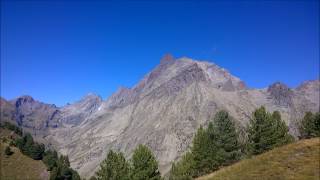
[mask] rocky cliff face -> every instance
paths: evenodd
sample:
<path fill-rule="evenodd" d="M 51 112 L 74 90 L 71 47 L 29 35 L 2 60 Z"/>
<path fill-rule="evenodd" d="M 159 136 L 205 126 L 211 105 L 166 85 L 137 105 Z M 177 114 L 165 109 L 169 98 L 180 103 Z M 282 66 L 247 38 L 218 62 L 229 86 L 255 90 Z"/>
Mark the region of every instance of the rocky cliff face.
<path fill-rule="evenodd" d="M 34 112 L 39 121 L 39 127 L 46 127 L 47 135 L 43 137 L 46 141 L 55 146 L 61 153 L 68 154 L 73 168 L 77 169 L 82 176 L 90 177 L 97 169 L 99 164 L 105 157 L 109 149 L 122 150 L 126 156 L 130 156 L 134 148 L 139 144 L 146 144 L 153 150 L 160 164 L 160 170 L 164 173 L 168 172 L 173 161 L 177 159 L 188 149 L 195 131 L 201 125 L 206 125 L 218 110 L 225 109 L 237 120 L 237 125 L 241 128 L 246 125 L 253 111 L 263 104 L 270 111 L 276 110 L 280 111 L 283 118 L 289 126 L 292 134 L 297 135 L 297 122 L 306 111 L 319 111 L 319 80 L 306 82 L 294 90 L 281 83 L 276 83 L 265 89 L 250 89 L 238 78 L 232 75 L 226 70 L 214 64 L 185 58 L 175 59 L 169 55 L 163 58 L 158 66 L 148 74 L 133 88 L 121 88 L 105 101 L 96 95 L 90 94 L 78 102 L 61 108 L 51 107 L 46 109 L 43 105 L 32 105 L 34 100 L 10 101 L 12 105 L 19 104 L 19 108 L 15 107 L 16 110 L 24 115 L 33 117 L 30 112 Z M 22 126 L 34 126 L 29 120 L 23 119 Z M 42 121 L 51 123 L 56 125 L 43 126 Z M 22 109 L 20 104 L 24 104 Z"/>
<path fill-rule="evenodd" d="M 35 100 L 30 96 L 22 96 L 10 101 L 6 101 L 5 99 L 1 98 L 1 120 L 8 120 L 13 122 L 18 125 L 23 127 L 26 130 L 35 133 L 33 134 L 39 133 L 43 135 L 46 134 L 46 129 L 50 128 L 55 128 L 60 126 L 59 120 L 60 118 L 59 113 L 60 115 L 59 108 L 52 104 L 46 104 Z"/>

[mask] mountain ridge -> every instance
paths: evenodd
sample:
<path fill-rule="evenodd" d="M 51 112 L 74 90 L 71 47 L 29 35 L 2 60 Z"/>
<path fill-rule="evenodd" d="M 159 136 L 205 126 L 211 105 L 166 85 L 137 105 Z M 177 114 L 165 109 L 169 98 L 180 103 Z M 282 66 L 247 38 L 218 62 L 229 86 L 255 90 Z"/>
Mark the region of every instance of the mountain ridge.
<path fill-rule="evenodd" d="M 18 112 L 25 116 L 21 120 L 32 125 L 28 117 L 33 117 L 29 107 L 34 108 L 35 114 L 39 114 L 41 120 L 47 122 L 48 126 L 40 126 L 44 129 L 37 129 L 35 133 L 33 128 L 23 127 L 37 135 L 49 144 L 53 145 L 61 153 L 69 155 L 71 166 L 79 171 L 82 176 L 89 177 L 97 169 L 99 164 L 104 158 L 109 149 L 123 151 L 126 156 L 130 156 L 134 148 L 139 144 L 145 144 L 153 150 L 159 162 L 161 172 L 165 173 L 169 171 L 171 163 L 180 157 L 188 148 L 195 130 L 201 125 L 206 125 L 217 111 L 223 109 L 228 111 L 236 118 L 239 128 L 244 128 L 255 108 L 264 105 L 270 111 L 279 110 L 283 118 L 289 126 L 291 134 L 298 136 L 297 126 L 299 117 L 300 119 L 305 111 L 319 111 L 319 80 L 309 81 L 304 82 L 296 88 L 290 88 L 282 83 L 275 83 L 263 89 L 248 88 L 243 81 L 231 74 L 226 70 L 212 63 L 193 60 L 186 57 L 175 59 L 170 55 L 165 55 L 157 66 L 151 72 L 147 74 L 132 88 L 120 88 L 106 100 L 96 95 L 89 95 L 74 103 L 59 108 L 48 105 L 46 111 L 34 107 L 42 107 L 42 105 L 25 105 Z M 40 112 L 56 113 L 48 121 Z M 5 111 L 11 107 L 5 108 L 1 108 L 1 112 Z M 15 120 L 20 116 L 14 115 Z"/>

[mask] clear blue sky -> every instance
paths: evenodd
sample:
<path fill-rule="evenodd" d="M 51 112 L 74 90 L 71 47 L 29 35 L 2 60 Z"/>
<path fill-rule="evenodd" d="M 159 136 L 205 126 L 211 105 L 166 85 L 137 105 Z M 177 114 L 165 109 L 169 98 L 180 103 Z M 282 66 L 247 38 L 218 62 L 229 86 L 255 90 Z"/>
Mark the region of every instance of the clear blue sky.
<path fill-rule="evenodd" d="M 315 0 L 303 1 L 223 1 L 180 1 L 149 1 L 145 0 L 133 1 L 71 1 L 26 1 L 2 0 L 1 9 L 1 96 L 10 99 L 25 94 L 31 95 L 35 98 L 48 103 L 54 103 L 60 106 L 68 102 L 73 102 L 79 99 L 88 92 L 94 92 L 105 98 L 109 96 L 120 86 L 131 87 L 158 64 L 162 55 L 168 52 L 172 53 L 175 57 L 187 56 L 196 59 L 211 61 L 227 69 L 233 74 L 246 82 L 249 87 L 262 88 L 267 86 L 276 81 L 282 81 L 291 87 L 295 87 L 304 81 L 319 78 L 319 1 Z"/>

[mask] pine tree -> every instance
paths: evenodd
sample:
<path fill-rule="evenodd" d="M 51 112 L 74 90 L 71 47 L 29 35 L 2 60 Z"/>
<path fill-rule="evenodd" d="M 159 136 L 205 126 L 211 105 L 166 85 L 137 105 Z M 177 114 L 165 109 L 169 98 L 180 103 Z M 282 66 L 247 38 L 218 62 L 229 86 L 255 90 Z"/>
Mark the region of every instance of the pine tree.
<path fill-rule="evenodd" d="M 221 156 L 221 151 L 218 147 L 216 141 L 216 133 L 214 132 L 214 128 L 212 123 L 210 121 L 208 128 L 209 129 L 204 129 L 202 126 L 198 129 L 196 134 L 194 137 L 192 145 L 191 151 L 193 155 L 194 163 L 194 172 L 193 176 L 199 176 L 207 173 L 213 170 L 218 168 L 222 159 Z"/>
<path fill-rule="evenodd" d="M 28 154 L 31 158 L 35 160 L 39 160 L 42 159 L 45 148 L 43 144 L 34 143 L 33 145 L 32 143 L 32 145 L 28 147 Z"/>
<path fill-rule="evenodd" d="M 30 156 L 30 152 L 34 143 L 33 139 L 30 133 L 28 133 L 24 135 L 23 140 L 23 147 L 21 149 L 22 153 L 28 156 Z"/>
<path fill-rule="evenodd" d="M 51 150 L 47 150 L 49 151 L 46 151 L 42 160 L 47 167 L 47 169 L 51 171 L 56 165 L 57 167 L 57 163 L 56 160 L 57 160 L 54 155 L 54 154 Z"/>
<path fill-rule="evenodd" d="M 260 107 L 260 108 L 256 110 L 253 114 L 253 117 L 254 118 L 250 119 L 250 125 L 248 131 L 248 148 L 249 154 L 259 154 L 269 149 L 269 146 L 267 146 L 265 138 L 272 138 L 270 137 L 265 137 L 266 135 L 266 131 L 269 132 L 272 125 L 273 124 L 269 123 L 270 119 L 264 107 Z M 268 129 L 263 129 L 266 128 Z"/>
<path fill-rule="evenodd" d="M 108 154 L 106 159 L 100 164 L 100 170 L 96 173 L 97 175 L 97 179 L 100 180 L 125 180 L 129 179 L 129 165 L 126 160 L 124 156 L 121 152 L 119 153 L 113 152 L 111 149 Z"/>
<path fill-rule="evenodd" d="M 194 167 L 193 168 L 194 164 L 193 156 L 191 152 L 187 152 L 186 154 L 182 156 L 181 160 L 176 163 L 173 163 L 172 165 L 170 174 L 169 179 L 172 180 L 191 180 L 192 178 Z"/>
<path fill-rule="evenodd" d="M 214 120 L 214 132 L 216 135 L 216 141 L 217 145 L 220 150 L 221 162 L 219 163 L 224 164 L 229 164 L 232 162 L 236 161 L 240 158 L 241 154 L 241 147 L 239 142 L 238 139 L 239 136 L 236 130 L 235 124 L 233 118 L 229 116 L 228 112 L 222 110 L 217 113 L 216 114 Z M 210 129 L 210 126 L 207 128 Z"/>
<path fill-rule="evenodd" d="M 300 131 L 301 137 L 299 138 L 306 138 L 319 137 L 320 135 L 320 113 L 318 113 L 314 114 L 310 112 L 306 112 L 306 113 L 303 119 L 301 124 Z"/>
<path fill-rule="evenodd" d="M 285 122 L 281 120 L 281 115 L 279 111 L 274 111 L 272 115 L 272 119 L 274 124 L 275 132 L 275 136 L 276 142 L 273 147 L 273 148 L 276 147 L 293 142 L 294 138 L 289 134 L 289 129 Z"/>
<path fill-rule="evenodd" d="M 256 110 L 253 114 L 253 118 L 250 120 L 250 124 L 248 130 L 248 153 L 254 155 L 259 154 L 272 149 L 275 147 L 286 144 L 292 141 L 293 139 L 288 132 L 288 128 L 284 122 L 281 119 L 280 113 L 276 112 L 272 115 L 266 111 L 264 107 L 260 107 L 260 108 Z"/>
<path fill-rule="evenodd" d="M 131 163 L 132 161 L 131 179 L 134 180 L 157 180 L 161 179 L 160 173 L 158 167 L 158 163 L 156 159 L 151 151 L 148 147 L 143 145 L 139 145 L 135 150 L 132 156 Z"/>

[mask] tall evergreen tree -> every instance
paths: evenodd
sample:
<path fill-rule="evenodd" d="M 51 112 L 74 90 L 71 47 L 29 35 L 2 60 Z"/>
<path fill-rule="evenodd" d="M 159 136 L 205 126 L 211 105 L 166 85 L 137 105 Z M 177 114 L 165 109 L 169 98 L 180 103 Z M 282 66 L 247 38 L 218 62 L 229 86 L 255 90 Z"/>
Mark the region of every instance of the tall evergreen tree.
<path fill-rule="evenodd" d="M 253 117 L 250 121 L 248 132 L 248 150 L 249 154 L 259 154 L 272 149 L 275 147 L 289 143 L 293 139 L 288 133 L 288 128 L 284 122 L 281 119 L 280 113 L 276 112 L 272 115 L 262 106 L 253 113 Z"/>
<path fill-rule="evenodd" d="M 217 112 L 214 119 L 214 128 L 213 133 L 215 133 L 216 138 L 212 138 L 210 139 L 215 140 L 220 152 L 221 160 L 220 164 L 228 164 L 235 161 L 239 159 L 241 155 L 241 146 L 238 140 L 239 136 L 236 130 L 235 123 L 232 117 L 230 116 L 229 116 L 228 112 L 222 110 L 222 111 Z M 210 133 L 210 126 L 209 124 L 208 130 Z"/>
<path fill-rule="evenodd" d="M 96 173 L 97 175 L 97 179 L 100 180 L 128 180 L 129 178 L 129 165 L 121 152 L 119 153 L 113 152 L 111 149 L 108 154 L 106 159 L 100 164 L 100 168 L 98 172 Z"/>
<path fill-rule="evenodd" d="M 217 145 L 216 140 L 216 133 L 214 132 L 214 128 L 212 122 L 210 122 L 208 128 L 209 129 L 204 129 L 202 126 L 198 129 L 196 134 L 194 137 L 191 150 L 193 156 L 194 162 L 194 172 L 193 176 L 199 176 L 207 173 L 213 170 L 218 168 L 222 159 L 221 154 L 221 152 Z"/>
<path fill-rule="evenodd" d="M 147 146 L 143 145 L 139 145 L 135 150 L 132 157 L 131 161 L 132 163 L 131 178 L 129 179 L 136 180 L 157 180 L 161 179 L 160 173 L 158 167 L 158 163 L 156 159 L 151 151 Z"/>
<path fill-rule="evenodd" d="M 57 157 L 54 156 L 54 152 L 53 152 L 50 150 L 49 150 L 45 152 L 44 155 L 43 160 L 42 160 L 47 167 L 47 168 L 50 172 L 56 165 L 57 167 L 57 161 L 56 163 Z"/>
<path fill-rule="evenodd" d="M 275 136 L 276 142 L 273 147 L 276 147 L 293 142 L 294 138 L 289 133 L 289 129 L 285 122 L 281 120 L 281 115 L 279 111 L 274 111 L 272 114 L 272 118 L 275 130 Z"/>

